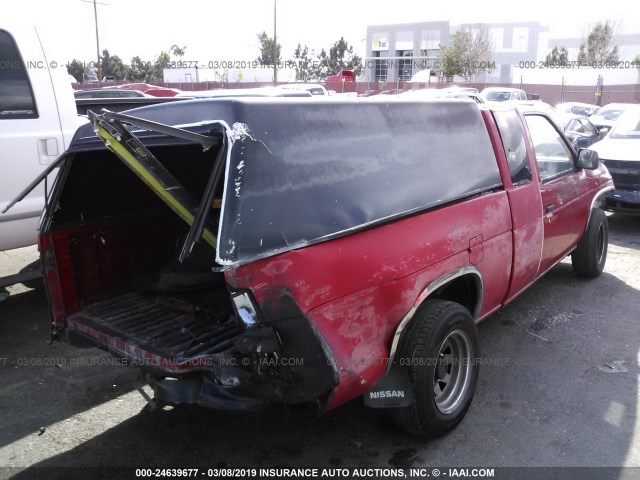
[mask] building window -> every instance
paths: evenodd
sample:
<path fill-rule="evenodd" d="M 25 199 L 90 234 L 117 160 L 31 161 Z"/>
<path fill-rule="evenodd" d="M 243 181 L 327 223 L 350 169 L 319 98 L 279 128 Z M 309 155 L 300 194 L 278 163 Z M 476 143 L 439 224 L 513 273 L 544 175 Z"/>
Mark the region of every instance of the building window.
<path fill-rule="evenodd" d="M 409 81 L 412 76 L 412 59 L 413 52 L 410 50 L 405 50 L 403 51 L 398 51 L 397 56 L 399 57 L 398 66 L 398 73 L 397 77 L 399 81 Z"/>
<path fill-rule="evenodd" d="M 377 58 L 375 62 L 375 82 L 387 82 L 388 66 L 388 60 L 385 58 L 389 55 L 387 51 L 377 51 L 373 52 L 375 57 Z"/>
<path fill-rule="evenodd" d="M 421 60 L 420 65 L 422 69 L 428 69 L 432 70 L 434 75 L 437 70 L 440 70 L 440 64 L 439 60 L 441 53 L 441 49 L 421 49 Z"/>

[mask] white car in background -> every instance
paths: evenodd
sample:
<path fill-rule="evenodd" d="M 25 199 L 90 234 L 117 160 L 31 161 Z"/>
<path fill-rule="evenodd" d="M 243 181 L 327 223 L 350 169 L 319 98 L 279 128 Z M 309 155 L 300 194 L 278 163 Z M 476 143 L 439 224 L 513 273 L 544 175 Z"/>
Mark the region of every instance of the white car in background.
<path fill-rule="evenodd" d="M 630 105 L 625 107 L 625 111 L 620 116 L 605 138 L 588 148 L 597 151 L 601 162 L 607 167 L 614 181 L 615 190 L 607 195 L 605 205 L 606 209 L 614 212 L 640 214 L 640 105 Z"/>
<path fill-rule="evenodd" d="M 583 116 L 587 117 L 596 113 L 600 108 L 599 106 L 591 104 L 578 102 L 564 102 L 556 105 L 556 110 L 563 113 Z"/>
<path fill-rule="evenodd" d="M 487 102 L 500 102 L 517 100 L 526 101 L 527 99 L 527 95 L 525 91 L 517 88 L 499 87 L 487 87 L 480 92 L 480 96 Z"/>
<path fill-rule="evenodd" d="M 421 100 L 425 99 L 446 98 L 455 98 L 470 99 L 480 104 L 485 102 L 476 88 L 468 87 L 455 87 L 443 88 L 436 88 L 414 89 L 403 92 L 397 95 L 398 98 L 403 100 L 412 99 Z"/>
<path fill-rule="evenodd" d="M 307 91 L 314 96 L 327 96 L 330 94 L 327 90 L 323 85 L 312 83 L 293 83 L 280 85 L 276 88 L 290 90 Z"/>
<path fill-rule="evenodd" d="M 601 108 L 597 113 L 593 114 L 590 118 L 591 122 L 601 131 L 609 130 L 613 127 L 624 112 L 634 104 L 624 103 L 610 103 Z"/>

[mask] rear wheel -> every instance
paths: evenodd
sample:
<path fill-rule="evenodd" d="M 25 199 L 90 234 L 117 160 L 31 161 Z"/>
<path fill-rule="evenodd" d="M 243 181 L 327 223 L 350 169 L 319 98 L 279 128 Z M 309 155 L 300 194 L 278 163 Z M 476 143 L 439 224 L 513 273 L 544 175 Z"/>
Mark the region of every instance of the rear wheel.
<path fill-rule="evenodd" d="M 608 248 L 608 223 L 606 215 L 602 209 L 593 209 L 586 231 L 571 256 L 573 269 L 578 275 L 590 278 L 596 277 L 602 273 L 606 260 Z"/>
<path fill-rule="evenodd" d="M 393 419 L 401 428 L 421 436 L 431 438 L 442 436 L 454 428 L 462 419 L 470 406 L 476 386 L 479 368 L 476 360 L 479 354 L 478 339 L 476 327 L 468 310 L 459 304 L 442 300 L 431 300 L 422 306 L 407 328 L 402 338 L 398 352 L 394 360 L 407 369 L 411 382 L 415 403 L 408 407 L 390 409 Z"/>

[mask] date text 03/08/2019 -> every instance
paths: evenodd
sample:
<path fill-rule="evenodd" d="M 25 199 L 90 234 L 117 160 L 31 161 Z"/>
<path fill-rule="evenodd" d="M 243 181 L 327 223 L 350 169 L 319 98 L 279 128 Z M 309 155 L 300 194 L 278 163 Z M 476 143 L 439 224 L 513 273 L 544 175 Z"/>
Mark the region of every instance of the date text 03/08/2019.
<path fill-rule="evenodd" d="M 399 468 L 258 468 L 217 468 L 201 469 L 197 468 L 167 469 L 155 468 L 157 469 L 135 469 L 136 477 L 146 477 L 155 478 L 159 477 L 224 478 L 252 478 L 256 479 L 269 478 L 368 478 L 372 479 L 381 478 L 437 478 L 441 477 L 462 478 L 493 478 L 496 471 L 492 468 L 411 468 L 407 469 Z"/>

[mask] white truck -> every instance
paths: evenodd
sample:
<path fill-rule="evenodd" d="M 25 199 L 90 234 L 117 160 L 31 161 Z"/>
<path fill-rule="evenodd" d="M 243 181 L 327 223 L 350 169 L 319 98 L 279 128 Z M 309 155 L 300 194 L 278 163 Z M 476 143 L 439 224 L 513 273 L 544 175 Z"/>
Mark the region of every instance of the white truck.
<path fill-rule="evenodd" d="M 44 40 L 44 32 L 39 29 L 4 25 L 0 21 L 0 213 L 7 205 L 29 182 L 51 164 L 65 151 L 79 125 L 88 121 L 77 114 L 75 101 L 65 66 L 57 62 L 61 59 L 50 56 L 47 50 L 48 42 Z M 33 245 L 37 240 L 37 225 L 44 205 L 46 185 L 41 185 L 10 211 L 0 215 L 0 251 Z M 6 298 L 2 287 L 37 277 L 40 272 L 24 272 L 23 274 L 0 278 L 0 301 Z M 55 177 L 55 170 L 48 178 L 50 186 Z"/>

